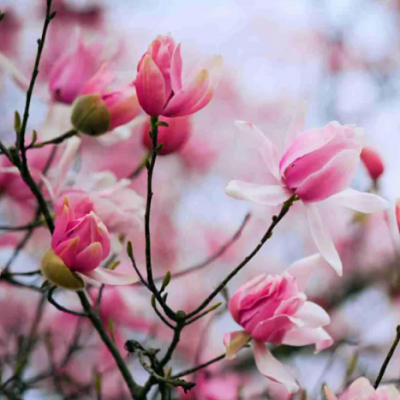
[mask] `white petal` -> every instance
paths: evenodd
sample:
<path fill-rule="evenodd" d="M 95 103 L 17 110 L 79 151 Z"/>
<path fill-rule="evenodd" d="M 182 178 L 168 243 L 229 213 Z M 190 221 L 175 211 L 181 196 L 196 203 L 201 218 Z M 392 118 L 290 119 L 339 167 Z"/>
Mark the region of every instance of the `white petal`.
<path fill-rule="evenodd" d="M 278 180 L 280 179 L 279 170 L 279 158 L 277 149 L 273 142 L 272 142 L 264 135 L 260 129 L 256 126 L 250 122 L 244 121 L 235 121 L 236 126 L 242 131 L 255 138 L 257 142 L 259 150 L 271 174 Z"/>
<path fill-rule="evenodd" d="M 318 328 L 326 325 L 330 323 L 330 318 L 326 311 L 321 307 L 315 303 L 308 301 L 306 301 L 301 307 L 294 315 L 295 318 L 299 318 L 303 322 L 306 327 L 311 328 Z"/>
<path fill-rule="evenodd" d="M 294 378 L 277 359 L 275 359 L 267 347 L 264 343 L 258 341 L 254 341 L 255 362 L 259 371 L 266 377 L 271 380 L 275 382 L 281 383 L 290 393 L 294 393 L 298 391 L 299 387 L 296 382 Z"/>
<path fill-rule="evenodd" d="M 337 205 L 343 206 L 362 213 L 372 213 L 379 212 L 388 208 L 390 204 L 385 200 L 378 196 L 373 194 L 360 192 L 351 188 L 349 188 L 328 198 L 327 201 Z"/>
<path fill-rule="evenodd" d="M 123 274 L 117 271 L 100 268 L 96 268 L 96 269 L 82 273 L 82 271 L 80 274 L 96 281 L 103 284 L 116 285 L 127 285 L 132 284 L 138 281 L 137 277 L 132 275 Z"/>
<path fill-rule="evenodd" d="M 297 329 L 293 329 L 287 332 L 282 341 L 282 343 L 287 345 L 294 346 L 303 346 L 308 345 L 315 344 L 316 348 L 316 353 L 329 347 L 333 344 L 333 340 L 327 332 L 322 328 L 299 328 Z"/>
<path fill-rule="evenodd" d="M 326 260 L 335 270 L 339 276 L 342 276 L 342 264 L 339 256 L 332 240 L 321 218 L 317 205 L 315 203 L 311 203 L 303 202 L 305 207 L 310 228 L 312 237 L 317 247 L 321 254 Z"/>
<path fill-rule="evenodd" d="M 306 116 L 307 109 L 306 108 L 306 102 L 302 101 L 290 124 L 287 131 L 285 143 L 285 152 L 293 142 L 302 131 L 304 131 L 304 124 Z"/>
<path fill-rule="evenodd" d="M 235 332 L 226 333 L 224 336 L 223 342 L 226 348 L 226 353 L 225 357 L 229 360 L 236 358 L 236 354 L 248 343 L 251 338 L 250 334 L 245 331 L 233 331 Z"/>
<path fill-rule="evenodd" d="M 225 191 L 228 195 L 237 199 L 249 200 L 258 204 L 268 205 L 273 206 L 281 204 L 287 200 L 292 194 L 282 186 L 276 185 L 263 185 L 247 182 L 234 180 L 229 183 L 226 188 Z"/>
<path fill-rule="evenodd" d="M 299 260 L 293 263 L 286 271 L 289 274 L 296 279 L 297 284 L 299 291 L 304 291 L 313 273 L 318 270 L 330 266 L 325 259 L 319 252 L 315 254 L 310 256 Z"/>

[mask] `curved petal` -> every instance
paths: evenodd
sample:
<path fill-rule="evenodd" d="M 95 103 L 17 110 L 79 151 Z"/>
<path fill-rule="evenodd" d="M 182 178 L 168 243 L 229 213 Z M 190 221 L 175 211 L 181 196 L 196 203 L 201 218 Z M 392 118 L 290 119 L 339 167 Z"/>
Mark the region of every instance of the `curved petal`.
<path fill-rule="evenodd" d="M 236 126 L 242 131 L 250 136 L 255 138 L 257 142 L 259 150 L 271 174 L 279 181 L 279 159 L 278 152 L 276 147 L 255 125 L 250 122 L 244 121 L 235 121 Z"/>
<path fill-rule="evenodd" d="M 357 165 L 359 161 L 360 152 L 357 150 L 343 150 L 334 157 L 320 170 L 312 174 L 302 182 L 298 188 L 297 187 L 296 193 L 302 200 L 315 202 L 323 200 L 343 190 L 348 186 L 352 179 Z"/>
<path fill-rule="evenodd" d="M 338 205 L 349 208 L 356 211 L 364 213 L 373 213 L 383 211 L 389 207 L 389 203 L 385 200 L 378 196 L 373 194 L 360 192 L 351 188 L 349 188 L 328 198 L 327 200 L 332 203 Z"/>
<path fill-rule="evenodd" d="M 223 342 L 226 348 L 226 353 L 225 358 L 229 360 L 234 359 L 237 353 L 243 346 L 247 344 L 251 337 L 247 332 L 243 331 L 235 331 L 233 332 L 227 333 L 224 335 Z"/>
<path fill-rule="evenodd" d="M 290 393 L 294 393 L 298 391 L 299 387 L 296 382 L 294 378 L 284 367 L 277 359 L 275 359 L 267 347 L 264 343 L 258 341 L 254 341 L 255 362 L 259 371 L 267 378 L 275 382 L 277 382 L 285 386 L 285 387 Z"/>
<path fill-rule="evenodd" d="M 230 196 L 237 199 L 249 200 L 258 204 L 268 205 L 272 206 L 281 204 L 287 200 L 291 195 L 289 191 L 283 187 L 278 185 L 261 185 L 253 183 L 234 180 L 227 185 L 225 192 Z"/>
<path fill-rule="evenodd" d="M 103 284 L 116 285 L 129 285 L 134 283 L 138 281 L 137 277 L 132 275 L 123 274 L 119 272 L 114 270 L 110 270 L 102 268 L 97 268 L 90 271 L 80 272 L 80 274 L 88 277 L 98 282 Z"/>
<path fill-rule="evenodd" d="M 326 399 L 327 400 L 338 400 L 336 396 L 333 392 L 328 386 L 324 385 L 323 390 L 324 388 L 324 392 Z"/>
<path fill-rule="evenodd" d="M 361 378 L 356 379 L 349 387 L 347 391 L 347 396 L 352 399 L 363 398 L 367 399 L 371 398 L 375 398 L 376 395 L 375 390 L 367 378 L 363 377 L 359 377 Z"/>
<path fill-rule="evenodd" d="M 325 267 L 329 265 L 325 259 L 319 252 L 313 255 L 302 259 L 297 261 L 290 266 L 286 271 L 289 274 L 296 279 L 297 286 L 300 292 L 301 290 L 303 293 L 313 273 L 317 270 Z"/>
<path fill-rule="evenodd" d="M 327 312 L 321 307 L 315 303 L 308 301 L 306 301 L 293 316 L 300 319 L 304 323 L 306 327 L 311 328 L 318 328 L 326 325 L 330 323 L 330 318 Z"/>
<path fill-rule="evenodd" d="M 300 133 L 304 131 L 305 119 L 307 110 L 305 101 L 302 101 L 290 124 L 287 131 L 285 143 L 285 151 L 287 150 L 297 137 Z"/>
<path fill-rule="evenodd" d="M 342 264 L 339 256 L 332 240 L 330 236 L 328 231 L 324 225 L 319 212 L 318 208 L 316 204 L 308 203 L 303 203 L 306 209 L 307 217 L 311 232 L 312 237 L 317 247 L 321 254 L 325 259 L 335 270 L 340 277 L 342 274 Z"/>
<path fill-rule="evenodd" d="M 327 332 L 322 328 L 299 328 L 288 331 L 282 341 L 282 343 L 287 345 L 294 346 L 303 346 L 308 345 L 315 344 L 316 348 L 316 353 L 329 347 L 333 344 L 333 340 Z"/>
<path fill-rule="evenodd" d="M 150 56 L 146 54 L 139 69 L 135 84 L 137 96 L 141 106 L 147 114 L 154 116 L 161 115 L 167 100 L 165 92 L 165 85 L 164 78 L 160 70 Z"/>
<path fill-rule="evenodd" d="M 98 267 L 103 259 L 103 250 L 102 245 L 98 242 L 94 242 L 88 246 L 85 250 L 81 251 L 76 257 L 74 264 L 74 269 L 82 273 L 93 270 Z"/>
<path fill-rule="evenodd" d="M 179 43 L 175 49 L 171 60 L 170 79 L 171 77 L 171 86 L 173 93 L 177 93 L 182 87 L 182 67 L 181 48 L 181 44 Z"/>

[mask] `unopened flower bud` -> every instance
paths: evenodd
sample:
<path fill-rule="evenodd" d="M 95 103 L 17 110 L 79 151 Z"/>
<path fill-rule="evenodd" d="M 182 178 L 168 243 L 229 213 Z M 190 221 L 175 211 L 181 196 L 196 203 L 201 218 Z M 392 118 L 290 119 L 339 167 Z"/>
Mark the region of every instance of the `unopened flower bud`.
<path fill-rule="evenodd" d="M 72 125 L 80 132 L 93 136 L 99 136 L 110 130 L 110 114 L 106 105 L 99 95 L 85 95 L 77 98 L 74 103 L 71 118 Z"/>
<path fill-rule="evenodd" d="M 368 147 L 364 147 L 361 153 L 361 159 L 367 170 L 372 180 L 376 180 L 380 178 L 380 177 L 384 171 L 384 164 L 382 159 L 380 155 L 374 148 Z"/>

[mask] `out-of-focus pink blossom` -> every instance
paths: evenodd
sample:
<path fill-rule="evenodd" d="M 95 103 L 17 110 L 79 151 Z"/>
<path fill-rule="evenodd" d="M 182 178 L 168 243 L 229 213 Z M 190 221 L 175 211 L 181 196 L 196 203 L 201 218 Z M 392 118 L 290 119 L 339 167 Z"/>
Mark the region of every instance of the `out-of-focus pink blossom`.
<path fill-rule="evenodd" d="M 376 389 L 372 386 L 368 379 L 364 377 L 360 377 L 353 382 L 342 394 L 337 397 L 332 391 L 329 387 L 325 386 L 324 390 L 327 400 L 395 400 L 400 400 L 400 393 L 394 385 L 382 385 Z"/>
<path fill-rule="evenodd" d="M 229 309 L 234 320 L 243 327 L 245 331 L 237 331 L 225 334 L 224 341 L 226 348 L 226 357 L 231 360 L 236 354 L 251 338 L 254 342 L 255 359 L 259 371 L 266 377 L 285 386 L 288 391 L 292 393 L 299 389 L 295 380 L 292 376 L 273 356 L 265 344 L 267 342 L 276 345 L 282 345 L 301 346 L 315 344 L 317 352 L 331 346 L 333 341 L 323 327 L 330 322 L 329 316 L 320 306 L 307 300 L 304 290 L 312 273 L 326 264 L 325 260 L 318 253 L 307 258 L 297 261 L 281 275 L 273 276 L 266 274 L 260 275 L 239 288 L 229 301 Z"/>
<path fill-rule="evenodd" d="M 397 224 L 399 231 L 400 233 L 400 199 L 397 199 L 396 202 L 395 209 L 395 213 Z"/>
<path fill-rule="evenodd" d="M 175 118 L 164 118 L 163 121 L 167 123 L 170 127 L 160 126 L 158 130 L 158 143 L 164 144 L 158 154 L 163 155 L 167 155 L 179 151 L 188 140 L 192 129 L 190 119 L 187 117 L 179 117 Z M 152 150 L 152 142 L 149 134 L 150 124 L 146 123 L 143 130 L 143 143 L 147 149 Z"/>
<path fill-rule="evenodd" d="M 260 152 L 266 165 L 266 169 L 274 178 L 277 184 L 271 185 L 263 185 L 241 181 L 231 181 L 226 188 L 227 194 L 235 198 L 249 200 L 259 204 L 274 206 L 281 204 L 288 200 L 291 196 L 296 195 L 302 202 L 306 210 L 312 236 L 319 251 L 341 276 L 342 272 L 342 264 L 338 254 L 320 215 L 317 203 L 329 199 L 330 202 L 364 213 L 380 212 L 388 206 L 387 202 L 378 196 L 367 193 L 362 193 L 347 187 L 351 181 L 360 158 L 362 147 L 361 139 L 362 131 L 354 126 L 343 126 L 336 122 L 332 122 L 322 128 L 316 128 L 304 131 L 305 108 L 295 117 L 288 129 L 284 154 L 279 158 L 277 147 L 253 124 L 248 122 L 238 121 L 237 126 L 246 133 L 250 139 L 256 140 Z"/>
<path fill-rule="evenodd" d="M 216 87 L 219 81 L 223 62 L 221 56 L 215 56 L 210 65 L 189 75 L 186 79 L 182 79 L 182 63 L 180 47 L 170 35 L 165 36 L 158 36 L 152 43 L 146 53 L 142 56 L 137 68 L 138 73 L 135 84 L 140 105 L 147 114 L 154 116 L 160 115 L 170 117 L 182 116 L 192 114 L 202 109 L 211 101 Z"/>
<path fill-rule="evenodd" d="M 114 73 L 108 64 L 103 64 L 99 71 L 84 85 L 82 92 L 83 95 L 98 95 L 100 100 L 105 104 L 110 115 L 110 118 L 108 130 L 112 130 L 119 126 L 126 124 L 136 117 L 141 112 L 133 84 L 129 84 L 110 89 L 115 80 Z"/>
<path fill-rule="evenodd" d="M 143 223 L 145 200 L 129 187 L 131 182 L 127 179 L 117 181 L 114 175 L 109 172 L 95 174 L 82 180 L 77 180 L 76 187 L 62 191 L 56 203 L 55 207 L 56 215 L 61 214 L 64 204 L 64 197 L 67 196 L 74 210 L 76 218 L 80 218 L 92 211 L 96 213 L 104 223 L 111 233 L 124 234 L 141 227 Z M 84 186 L 86 190 L 78 189 Z"/>
<path fill-rule="evenodd" d="M 136 279 L 134 277 L 120 274 L 116 271 L 100 268 L 98 268 L 101 262 L 109 255 L 111 246 L 109 234 L 107 228 L 96 214 L 92 211 L 80 218 L 76 218 L 74 210 L 69 202 L 68 197 L 65 197 L 62 213 L 57 217 L 51 245 L 53 249 L 46 253 L 42 261 L 42 270 L 45 276 L 52 282 L 61 286 L 65 282 L 64 287 L 73 289 L 68 282 L 72 281 L 72 287 L 76 283 L 79 289 L 79 282 L 73 282 L 73 278 L 79 277 L 90 278 L 100 283 L 117 285 L 133 283 Z M 68 275 L 67 269 L 75 274 Z"/>
<path fill-rule="evenodd" d="M 77 45 L 77 48 L 62 55 L 55 63 L 50 72 L 49 79 L 49 89 L 53 100 L 71 105 L 77 97 L 82 93 L 84 86 L 100 67 L 98 54 L 99 48 L 97 44 L 90 46 L 85 46 L 80 38 Z"/>
<path fill-rule="evenodd" d="M 378 152 L 374 148 L 368 147 L 364 147 L 361 153 L 361 160 L 366 168 L 372 180 L 376 180 L 380 178 L 384 171 L 384 164 L 382 158 Z"/>

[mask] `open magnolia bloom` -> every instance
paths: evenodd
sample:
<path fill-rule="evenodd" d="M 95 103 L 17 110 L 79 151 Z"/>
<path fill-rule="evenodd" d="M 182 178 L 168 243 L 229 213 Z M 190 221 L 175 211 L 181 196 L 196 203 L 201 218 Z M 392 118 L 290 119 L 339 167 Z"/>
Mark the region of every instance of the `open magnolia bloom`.
<path fill-rule="evenodd" d="M 235 180 L 230 182 L 225 190 L 229 196 L 239 199 L 249 200 L 262 205 L 276 206 L 283 203 L 293 195 L 297 195 L 305 207 L 313 239 L 319 251 L 332 266 L 338 274 L 342 275 L 342 263 L 327 229 L 324 225 L 318 209 L 318 202 L 327 201 L 333 204 L 344 206 L 362 213 L 372 213 L 382 211 L 388 207 L 388 203 L 378 196 L 348 188 L 360 159 L 360 154 L 362 150 L 362 131 L 354 126 L 346 125 L 342 126 L 337 122 L 331 122 L 322 128 L 315 128 L 303 131 L 305 111 L 301 111 L 294 119 L 288 129 L 284 154 L 279 158 L 277 149 L 273 143 L 251 122 L 237 121 L 237 126 L 256 141 L 267 168 L 277 182 L 273 185 L 263 185 Z"/>
<path fill-rule="evenodd" d="M 376 389 L 372 386 L 368 379 L 364 377 L 360 377 L 353 382 L 342 394 L 337 397 L 332 391 L 329 387 L 325 386 L 324 389 L 325 395 L 327 400 L 396 400 L 400 400 L 400 394 L 394 385 L 383 385 Z"/>
<path fill-rule="evenodd" d="M 265 343 L 267 342 L 276 346 L 280 345 L 301 346 L 315 344 L 317 352 L 332 345 L 333 341 L 327 332 L 322 328 L 330 322 L 329 316 L 320 306 L 307 300 L 304 290 L 312 273 L 327 264 L 319 253 L 296 262 L 280 275 L 274 275 L 262 274 L 240 287 L 229 301 L 229 309 L 233 318 L 244 330 L 225 334 L 224 341 L 226 348 L 226 359 L 233 359 L 238 351 L 253 338 L 254 345 L 255 360 L 258 369 L 265 377 L 275 382 L 281 383 L 291 393 L 296 392 L 299 388 L 293 376 L 272 354 Z"/>
<path fill-rule="evenodd" d="M 123 274 L 117 271 L 101 268 L 99 264 L 109 256 L 111 245 L 108 230 L 97 215 L 91 212 L 80 218 L 75 218 L 74 210 L 69 202 L 68 197 L 65 197 L 62 213 L 58 216 L 52 238 L 52 249 L 45 253 L 41 266 L 43 274 L 50 282 L 67 289 L 76 290 L 84 288 L 84 279 L 110 285 L 122 285 L 131 284 L 137 281 L 136 276 Z"/>

